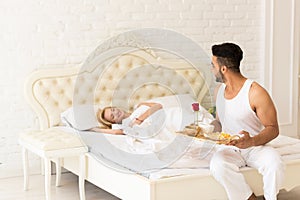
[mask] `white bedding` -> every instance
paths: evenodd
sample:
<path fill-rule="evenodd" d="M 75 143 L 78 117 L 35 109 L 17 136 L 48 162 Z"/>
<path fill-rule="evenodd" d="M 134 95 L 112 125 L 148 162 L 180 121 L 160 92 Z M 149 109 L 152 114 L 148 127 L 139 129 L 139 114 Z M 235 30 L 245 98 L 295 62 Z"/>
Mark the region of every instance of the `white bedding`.
<path fill-rule="evenodd" d="M 122 125 L 118 127 L 122 129 L 127 136 L 127 144 L 130 145 L 123 150 L 126 151 L 130 148 L 129 153 L 146 154 L 156 153 L 158 157 L 165 156 L 161 151 L 172 151 L 172 155 L 168 154 L 168 165 L 178 159 L 187 148 L 190 148 L 191 138 L 181 138 L 174 132 L 182 130 L 186 126 L 194 122 L 194 114 L 191 104 L 196 101 L 188 95 L 175 95 L 173 96 L 163 97 L 150 100 L 150 101 L 162 104 L 163 108 L 157 111 L 144 120 L 144 122 L 139 125 L 135 125 L 131 128 L 132 121 L 147 111 L 149 107 L 144 105 L 137 108 L 135 110 L 130 116 L 122 121 Z M 200 105 L 199 116 L 204 123 L 210 124 L 214 119 L 212 115 Z M 193 151 L 201 151 L 197 150 L 193 149 Z M 172 144 L 176 142 L 176 145 Z M 197 163 L 198 165 L 202 163 Z M 198 147 L 202 144 L 198 145 Z"/>
<path fill-rule="evenodd" d="M 212 151 L 215 144 L 210 142 L 200 141 L 197 139 L 195 140 L 188 140 L 190 145 L 185 150 L 183 154 L 179 157 L 174 162 L 164 163 L 165 165 L 160 168 L 153 169 L 149 171 L 145 171 L 144 175 L 151 179 L 157 179 L 165 177 L 184 175 L 192 174 L 209 175 L 209 161 L 213 151 Z M 72 134 L 92 134 L 97 136 L 100 140 L 104 140 L 112 145 L 113 149 L 108 151 L 115 151 L 115 147 L 121 151 L 125 151 L 133 154 L 137 153 L 137 148 L 132 146 L 132 139 L 125 135 L 114 135 L 83 131 L 79 131 L 68 127 L 58 127 Z M 280 154 L 285 161 L 289 161 L 297 159 L 300 159 L 300 140 L 298 139 L 280 135 L 276 139 L 271 142 L 267 144 L 275 148 Z M 100 160 L 107 159 L 117 163 L 118 155 L 113 158 L 107 158 L 108 154 L 102 153 L 104 154 L 95 154 L 96 158 Z M 149 160 L 141 163 L 146 165 L 152 162 L 152 158 L 146 157 L 144 158 Z M 138 145 L 143 145 L 140 141 Z M 146 152 L 144 152 L 138 152 L 142 154 Z M 159 162 L 157 166 L 161 166 L 160 164 Z M 152 165 L 156 167 L 157 165 Z M 146 141 L 150 143 L 150 141 Z M 129 160 L 130 162 L 133 160 Z"/>
<path fill-rule="evenodd" d="M 285 162 L 289 162 L 295 160 L 299 160 L 300 158 L 300 140 L 298 139 L 293 138 L 285 136 L 280 135 L 275 139 L 266 145 L 271 146 L 277 150 L 282 157 L 282 158 Z M 157 179 L 165 177 L 184 175 L 191 174 L 207 175 L 210 173 L 208 168 L 166 168 L 168 169 L 163 169 L 159 171 L 151 173 L 149 176 L 150 179 Z M 186 159 L 186 163 L 182 165 L 188 166 L 190 161 L 193 163 L 193 161 Z"/>
<path fill-rule="evenodd" d="M 68 120 L 69 124 L 73 122 L 71 128 L 64 127 L 65 130 L 80 135 L 83 140 L 97 159 L 109 160 L 128 169 L 142 174 L 146 174 L 149 178 L 154 179 L 170 176 L 176 176 L 184 174 L 197 174 L 202 173 L 207 175 L 209 172 L 209 165 L 210 159 L 217 146 L 214 142 L 204 141 L 174 133 L 182 129 L 193 122 L 194 114 L 191 108 L 191 104 L 195 101 L 190 95 L 176 95 L 153 99 L 148 101 L 160 103 L 164 108 L 156 112 L 149 117 L 140 125 L 130 126 L 131 121 L 145 112 L 149 108 L 146 106 L 141 106 L 134 111 L 129 118 L 123 120 L 122 125 L 116 127 L 123 129 L 126 135 L 114 135 L 85 131 L 73 126 L 79 124 L 72 121 L 73 118 L 64 117 L 64 120 Z M 282 156 L 284 160 L 296 159 L 300 158 L 300 140 L 281 135 L 268 144 L 276 149 Z M 200 112 L 201 118 L 204 122 L 209 123 L 214 119 L 203 107 L 200 107 Z M 92 126 L 83 120 L 80 124 Z M 81 108 L 88 110 L 85 112 L 90 114 L 92 109 Z"/>

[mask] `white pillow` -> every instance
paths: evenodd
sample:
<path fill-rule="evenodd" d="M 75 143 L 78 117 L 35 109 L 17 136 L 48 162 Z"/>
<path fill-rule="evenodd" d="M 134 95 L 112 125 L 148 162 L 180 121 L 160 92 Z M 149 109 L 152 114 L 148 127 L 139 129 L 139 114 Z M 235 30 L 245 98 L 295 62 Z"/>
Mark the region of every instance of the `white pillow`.
<path fill-rule="evenodd" d="M 164 107 L 162 108 L 180 107 L 184 110 L 191 112 L 193 112 L 192 105 L 194 103 L 198 101 L 189 94 L 181 94 L 179 95 L 173 95 L 155 98 L 148 100 L 146 101 L 148 102 L 152 102 L 159 103 Z M 211 123 L 214 119 L 214 118 L 204 107 L 199 104 L 199 119 L 205 123 Z"/>
<path fill-rule="evenodd" d="M 62 113 L 61 114 L 61 120 L 64 125 L 74 128 L 78 130 L 87 130 L 92 128 L 101 126 L 101 125 L 97 120 L 96 114 L 98 109 L 99 109 L 99 106 L 93 105 L 78 105 L 71 107 Z"/>
<path fill-rule="evenodd" d="M 195 103 L 196 101 L 195 97 L 194 99 L 190 94 L 180 94 L 178 95 L 173 95 L 161 97 L 155 98 L 148 100 L 147 101 L 147 102 L 151 102 L 160 103 L 164 108 L 177 107 L 181 107 L 182 109 L 191 110 L 192 110 L 192 103 Z"/>

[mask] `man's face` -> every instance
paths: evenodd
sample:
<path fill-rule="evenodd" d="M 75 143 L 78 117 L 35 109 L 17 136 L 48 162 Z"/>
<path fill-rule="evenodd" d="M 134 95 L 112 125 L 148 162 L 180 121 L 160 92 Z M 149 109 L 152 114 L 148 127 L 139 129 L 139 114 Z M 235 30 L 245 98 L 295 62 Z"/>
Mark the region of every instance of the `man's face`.
<path fill-rule="evenodd" d="M 217 57 L 216 56 L 212 56 L 212 63 L 211 61 L 212 67 L 212 71 L 216 78 L 216 82 L 220 82 L 223 83 L 224 81 L 224 76 L 221 70 L 221 67 L 219 65 L 217 61 Z"/>

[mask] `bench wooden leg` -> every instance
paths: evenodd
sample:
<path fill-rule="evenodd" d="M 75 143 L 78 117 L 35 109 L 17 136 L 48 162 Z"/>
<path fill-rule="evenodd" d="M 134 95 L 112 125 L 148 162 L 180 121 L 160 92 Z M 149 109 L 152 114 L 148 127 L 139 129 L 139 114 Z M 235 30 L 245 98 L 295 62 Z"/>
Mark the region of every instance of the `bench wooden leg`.
<path fill-rule="evenodd" d="M 50 159 L 46 158 L 44 158 L 44 162 L 45 174 L 45 190 L 46 200 L 50 200 L 51 198 L 51 163 Z"/>
<path fill-rule="evenodd" d="M 57 187 L 61 185 L 61 158 L 57 158 L 55 161 L 56 169 L 56 185 Z"/>
<path fill-rule="evenodd" d="M 80 155 L 79 160 L 80 158 L 80 164 L 79 181 L 79 190 L 80 200 L 85 200 L 85 181 L 86 175 L 85 177 L 86 173 L 86 164 L 85 155 L 83 154 L 84 155 Z"/>
<path fill-rule="evenodd" d="M 29 179 L 28 168 L 28 151 L 24 146 L 22 149 L 23 166 L 24 180 L 24 184 L 23 186 L 25 191 L 28 190 Z"/>

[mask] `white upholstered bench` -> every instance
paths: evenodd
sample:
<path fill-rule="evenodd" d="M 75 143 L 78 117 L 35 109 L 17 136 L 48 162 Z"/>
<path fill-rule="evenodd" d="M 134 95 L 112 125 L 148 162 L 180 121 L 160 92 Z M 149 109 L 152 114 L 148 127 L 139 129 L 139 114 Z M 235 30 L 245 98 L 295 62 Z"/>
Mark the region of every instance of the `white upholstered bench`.
<path fill-rule="evenodd" d="M 44 161 L 45 185 L 45 191 L 46 199 L 49 200 L 51 199 L 51 161 L 55 162 L 56 166 L 56 186 L 60 186 L 61 172 L 60 159 L 65 157 L 74 156 L 78 156 L 80 160 L 79 189 L 80 199 L 83 200 L 85 199 L 84 183 L 85 181 L 85 166 L 86 166 L 84 153 L 88 151 L 87 147 L 84 144 L 79 137 L 62 131 L 55 128 L 50 128 L 43 131 L 28 131 L 21 134 L 19 138 L 19 142 L 23 149 L 23 158 L 24 180 L 24 190 L 28 190 L 28 150 L 36 154 L 41 157 Z"/>

